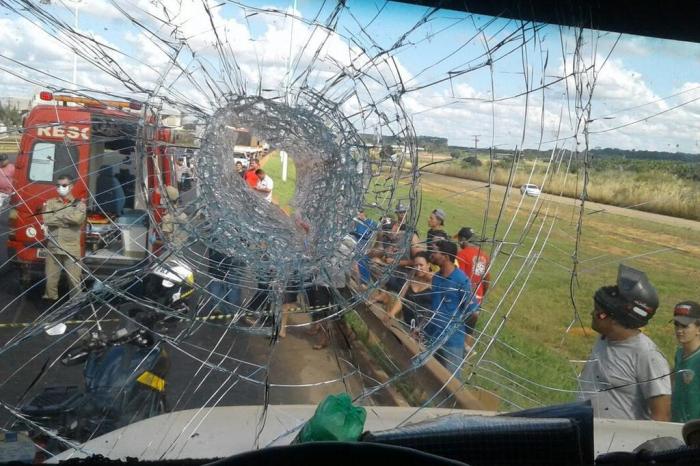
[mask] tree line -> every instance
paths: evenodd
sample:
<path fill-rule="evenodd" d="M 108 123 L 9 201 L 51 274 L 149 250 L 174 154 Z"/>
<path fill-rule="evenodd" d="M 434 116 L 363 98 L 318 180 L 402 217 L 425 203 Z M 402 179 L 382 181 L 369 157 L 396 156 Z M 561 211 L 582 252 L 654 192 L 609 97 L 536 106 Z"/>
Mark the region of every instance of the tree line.
<path fill-rule="evenodd" d="M 21 112 L 15 107 L 4 106 L 0 103 L 0 123 L 9 126 L 18 126 L 21 124 L 22 120 Z"/>

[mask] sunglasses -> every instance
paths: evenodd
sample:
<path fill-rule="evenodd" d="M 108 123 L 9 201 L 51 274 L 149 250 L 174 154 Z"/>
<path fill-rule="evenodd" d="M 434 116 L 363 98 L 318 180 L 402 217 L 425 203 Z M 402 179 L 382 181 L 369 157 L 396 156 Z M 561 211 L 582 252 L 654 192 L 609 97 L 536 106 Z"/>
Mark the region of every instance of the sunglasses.
<path fill-rule="evenodd" d="M 57 183 L 56 186 L 59 187 L 68 187 L 71 185 L 69 184 L 65 184 Z"/>

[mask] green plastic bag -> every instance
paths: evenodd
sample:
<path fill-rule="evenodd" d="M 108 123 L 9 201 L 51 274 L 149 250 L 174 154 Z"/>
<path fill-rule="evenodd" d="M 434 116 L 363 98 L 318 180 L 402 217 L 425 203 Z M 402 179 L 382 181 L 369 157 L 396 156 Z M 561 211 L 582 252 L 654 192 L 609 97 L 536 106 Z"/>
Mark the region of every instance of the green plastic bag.
<path fill-rule="evenodd" d="M 316 441 L 357 441 L 363 431 L 366 418 L 365 408 L 353 406 L 351 399 L 345 392 L 337 395 L 329 395 L 319 404 L 312 418 L 308 420 L 292 443 L 302 443 Z"/>

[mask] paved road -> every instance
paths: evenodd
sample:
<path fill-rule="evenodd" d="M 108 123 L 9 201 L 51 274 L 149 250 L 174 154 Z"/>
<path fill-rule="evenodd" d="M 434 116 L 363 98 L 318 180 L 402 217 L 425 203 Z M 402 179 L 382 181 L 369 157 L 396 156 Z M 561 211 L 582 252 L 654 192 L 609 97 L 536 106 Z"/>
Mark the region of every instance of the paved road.
<path fill-rule="evenodd" d="M 632 209 L 587 201 L 585 205 L 585 212 L 592 215 L 607 214 L 617 215 L 684 228 L 700 231 L 700 222 Z M 486 182 L 471 180 L 426 172 L 420 176 L 425 187 L 433 186 L 457 195 L 462 193 L 486 191 Z M 557 196 L 549 194 L 542 194 L 541 199 L 560 203 L 567 206 L 580 206 L 580 200 L 572 198 Z M 491 185 L 493 195 L 502 197 L 505 192 L 505 187 L 500 185 Z M 515 198 L 521 197 L 519 189 L 514 188 L 510 194 Z"/>
<path fill-rule="evenodd" d="M 342 360 L 352 360 L 343 348 L 342 339 L 335 335 L 336 344 L 327 350 L 315 351 L 311 349 L 311 341 L 300 328 L 289 329 L 287 338 L 279 344 L 271 345 L 268 337 L 229 330 L 223 322 L 197 324 L 192 335 L 181 344 L 169 346 L 167 350 L 171 359 L 171 368 L 167 382 L 167 395 L 169 407 L 177 410 L 218 405 L 259 405 L 265 401 L 265 384 L 250 381 L 271 382 L 289 387 L 271 387 L 268 394 L 270 403 L 279 404 L 316 403 L 327 394 L 347 390 L 355 394 L 361 393 L 361 384 L 357 375 L 341 379 L 352 369 Z M 25 329 L 7 327 L 8 323 L 30 323 L 41 316 L 46 310 L 37 300 L 26 299 L 10 304 L 21 292 L 16 286 L 12 268 L 4 268 L 0 281 L 0 348 L 0 401 L 14 406 L 46 364 L 45 372 L 30 391 L 30 395 L 46 386 L 72 384 L 82 386 L 82 366 L 64 367 L 55 359 L 76 340 L 75 333 L 60 337 L 51 337 L 41 332 L 17 345 L 8 349 L 7 343 Z M 6 214 L 0 218 L 0 264 L 6 261 L 4 244 L 7 230 Z M 4 426 L 9 417 L 8 412 L 0 407 L 0 426 Z M 291 323 L 304 324 L 305 315 L 292 318 Z M 271 368 L 267 372 L 252 364 Z M 105 324 L 106 329 L 115 328 L 115 324 Z M 215 367 L 211 369 L 203 365 L 204 361 Z M 68 330 L 75 330 L 78 326 L 72 325 Z M 83 324 L 84 329 L 95 324 Z M 340 379 L 333 383 L 323 383 L 335 379 Z"/>

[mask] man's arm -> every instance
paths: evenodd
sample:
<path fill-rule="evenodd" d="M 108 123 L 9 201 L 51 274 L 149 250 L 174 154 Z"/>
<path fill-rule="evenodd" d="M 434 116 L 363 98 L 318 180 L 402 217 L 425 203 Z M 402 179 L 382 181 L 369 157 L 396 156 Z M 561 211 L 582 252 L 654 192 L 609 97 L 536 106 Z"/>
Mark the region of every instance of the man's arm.
<path fill-rule="evenodd" d="M 395 318 L 398 313 L 402 308 L 402 300 L 405 296 L 406 293 L 409 286 L 409 281 L 407 280 L 402 287 L 398 296 L 394 301 L 390 309 L 382 318 L 385 323 L 389 322 L 393 318 Z"/>
<path fill-rule="evenodd" d="M 671 418 L 671 395 L 660 395 L 648 399 L 647 402 L 652 420 L 659 421 L 670 422 Z"/>
<path fill-rule="evenodd" d="M 257 185 L 256 190 L 267 193 L 271 192 L 273 189 L 273 185 L 272 181 L 265 181 Z"/>
<path fill-rule="evenodd" d="M 59 213 L 54 211 L 53 207 L 48 203 L 44 203 L 42 210 L 42 220 L 44 225 L 52 227 L 60 227 L 64 226 L 64 222 Z"/>
<path fill-rule="evenodd" d="M 425 249 L 420 240 L 417 234 L 413 233 L 411 240 L 411 257 L 415 257 L 419 252 L 424 251 L 425 251 Z"/>
<path fill-rule="evenodd" d="M 485 294 L 488 290 L 490 286 L 490 271 L 489 271 L 482 277 L 481 282 L 481 283 L 483 287 L 483 293 Z"/>
<path fill-rule="evenodd" d="M 670 421 L 671 397 L 670 367 L 664 356 L 656 349 L 654 351 L 642 352 L 638 355 L 637 381 L 641 383 L 640 387 L 647 404 L 651 419 L 659 421 Z"/>
<path fill-rule="evenodd" d="M 76 200 L 75 205 L 65 208 L 61 213 L 61 217 L 63 221 L 66 225 L 81 225 L 85 222 L 86 214 L 86 206 L 84 202 Z"/>

